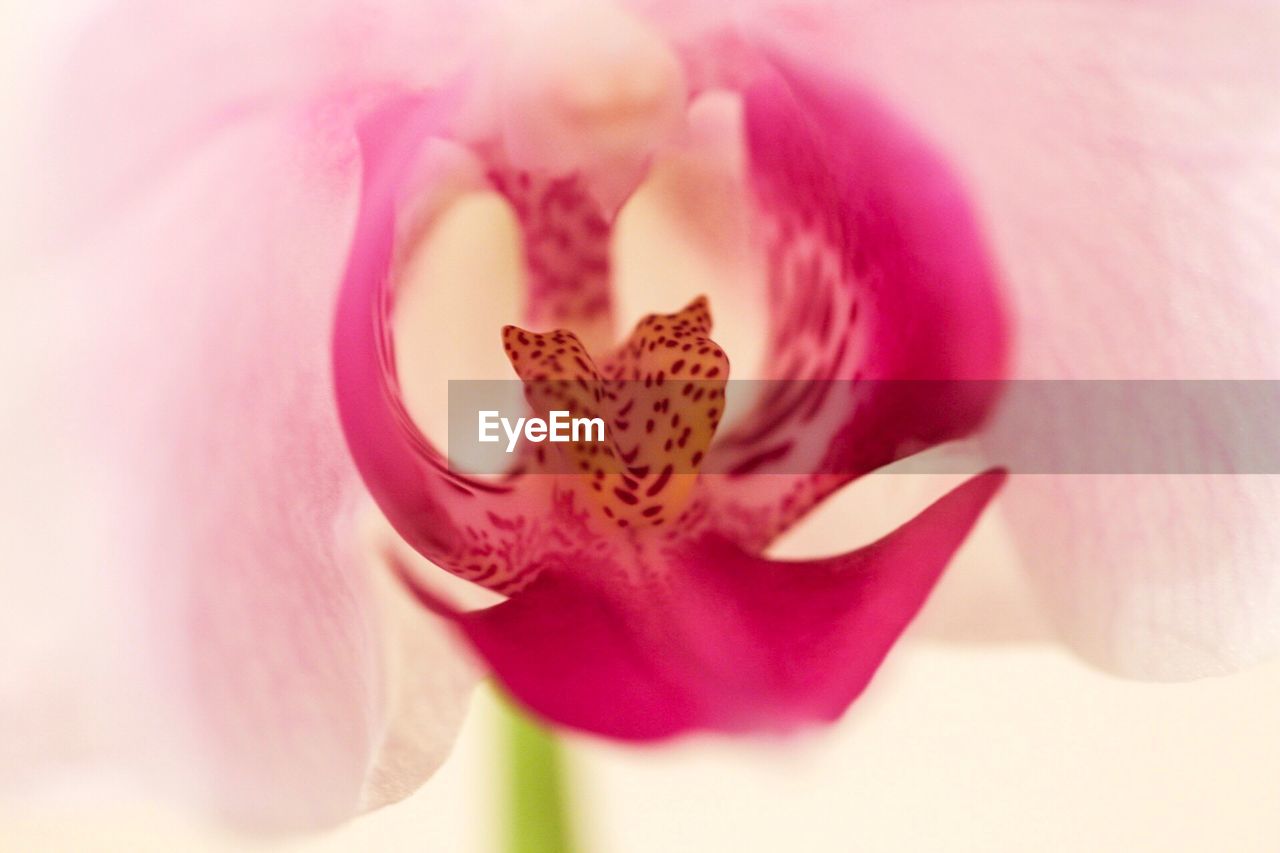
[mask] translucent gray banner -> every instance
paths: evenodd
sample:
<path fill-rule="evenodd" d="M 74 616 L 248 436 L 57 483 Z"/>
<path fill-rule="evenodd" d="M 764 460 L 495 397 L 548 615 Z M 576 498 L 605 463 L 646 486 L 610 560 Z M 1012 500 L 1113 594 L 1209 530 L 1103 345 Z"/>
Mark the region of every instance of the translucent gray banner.
<path fill-rule="evenodd" d="M 894 460 L 895 473 L 976 473 L 995 464 L 1019 474 L 1280 474 L 1280 380 L 1037 380 L 979 381 L 680 380 L 620 382 L 553 379 L 527 386 L 516 380 L 454 380 L 449 383 L 448 463 L 457 471 L 478 474 L 521 472 L 564 473 L 598 470 L 623 473 L 638 465 L 671 464 L 673 473 L 853 474 Z M 963 431 L 964 422 L 995 401 L 975 436 L 982 453 L 915 452 Z M 711 447 L 690 452 L 711 420 L 719 421 Z"/>

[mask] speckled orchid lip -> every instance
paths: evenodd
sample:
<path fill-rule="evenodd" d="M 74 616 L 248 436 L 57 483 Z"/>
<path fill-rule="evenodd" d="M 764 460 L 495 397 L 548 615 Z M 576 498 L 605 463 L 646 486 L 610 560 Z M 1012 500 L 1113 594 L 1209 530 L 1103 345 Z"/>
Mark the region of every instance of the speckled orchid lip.
<path fill-rule="evenodd" d="M 953 383 L 962 394 L 887 393 L 881 380 L 994 379 L 1003 372 L 1004 327 L 996 281 L 962 191 L 925 143 L 863 93 L 776 62 L 742 89 L 752 216 L 764 246 L 770 313 L 766 349 L 771 378 L 812 382 L 838 390 L 790 407 L 766 398 L 747 410 L 725 441 L 714 443 L 732 356 L 715 342 L 710 303 L 700 296 L 675 313 L 645 316 L 621 345 L 609 346 L 611 213 L 595 203 L 588 176 L 515 170 L 482 145 L 490 187 L 508 200 L 524 231 L 531 328 L 506 326 L 499 339 L 535 413 L 562 405 L 603 417 L 612 430 L 608 443 L 563 447 L 559 460 L 571 468 L 548 476 L 546 447 L 532 451 L 519 469 L 497 478 L 463 475 L 417 430 L 399 397 L 389 330 L 404 212 L 415 159 L 427 139 L 450 133 L 451 102 L 437 95 L 407 97 L 388 105 L 364 125 L 360 139 L 365 162 L 362 204 L 339 307 L 334 356 L 335 383 L 345 433 L 363 478 L 388 519 L 414 549 L 447 570 L 508 597 L 504 603 L 473 613 L 458 612 L 401 565 L 401 577 L 425 606 L 452 619 L 512 693 L 536 712 L 560 723 L 621 738 L 646 739 L 691 730 L 783 729 L 836 717 L 858 695 L 1002 481 L 998 471 L 976 477 L 879 542 L 831 559 L 788 563 L 761 556 L 770 541 L 838 486 L 912 451 L 971 432 L 994 402 L 993 385 Z M 701 384 L 685 396 L 677 377 Z"/>

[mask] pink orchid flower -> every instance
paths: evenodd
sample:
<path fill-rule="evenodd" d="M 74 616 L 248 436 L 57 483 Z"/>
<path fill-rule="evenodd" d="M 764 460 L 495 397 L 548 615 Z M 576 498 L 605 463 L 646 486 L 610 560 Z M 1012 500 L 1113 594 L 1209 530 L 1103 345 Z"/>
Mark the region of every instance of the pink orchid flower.
<path fill-rule="evenodd" d="M 724 8 L 716 4 L 233 4 L 212 8 L 127 1 L 101 19 L 72 51 L 70 82 L 50 98 L 59 144 L 76 149 L 39 188 L 58 216 L 43 237 L 75 246 L 8 297 L 18 404 L 5 444 L 36 460 L 14 460 L 9 519 L 25 582 L 7 596 L 13 656 L 3 704 L 27 746 L 11 763 L 29 773 L 48 758 L 126 760 L 244 822 L 318 826 L 407 794 L 443 760 L 474 674 L 451 638 L 459 635 L 521 702 L 554 723 L 636 741 L 687 732 L 776 730 L 837 718 L 861 691 L 1003 481 L 998 471 L 973 477 L 883 538 L 839 556 L 785 563 L 763 555 L 773 539 L 841 485 L 907 454 L 976 432 L 999 463 L 1000 421 L 988 383 L 942 399 L 876 381 L 1038 378 L 1268 378 L 1280 363 L 1268 260 L 1277 257 L 1273 71 L 1280 24 L 1268 6 L 950 3 Z M 1131 675 L 1162 678 L 1220 673 L 1268 655 L 1276 646 L 1280 539 L 1273 477 L 1016 477 L 1001 494 L 1025 563 L 1065 639 L 1093 661 Z M 521 328 L 481 330 L 537 395 L 542 380 L 657 382 L 663 422 L 644 428 L 624 393 L 604 410 L 623 469 L 485 479 L 455 473 L 408 413 L 399 379 L 406 328 L 395 321 L 399 287 L 417 246 L 467 192 L 502 197 L 522 231 L 528 297 Z M 618 343 L 609 251 L 626 202 L 664 155 L 699 149 L 708 98 L 727 98 L 756 273 L 730 299 L 645 318 Z M 811 398 L 761 403 L 721 426 L 723 389 L 736 353 L 716 340 L 710 312 L 728 316 L 766 305 L 764 378 L 810 381 Z M 457 607 L 402 546 L 505 599 L 471 611 Z M 358 520 L 371 498 L 402 541 L 373 537 Z M 1080 428 L 1066 418 L 1038 425 L 1051 442 Z M 706 397 L 681 396 L 676 379 L 696 381 Z"/>

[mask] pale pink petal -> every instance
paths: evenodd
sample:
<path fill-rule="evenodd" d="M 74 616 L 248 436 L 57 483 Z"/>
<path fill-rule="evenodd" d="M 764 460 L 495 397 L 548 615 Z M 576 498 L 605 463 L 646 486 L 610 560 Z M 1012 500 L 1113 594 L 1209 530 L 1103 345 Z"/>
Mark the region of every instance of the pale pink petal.
<path fill-rule="evenodd" d="M 25 318 L 55 336 L 44 350 L 20 353 L 20 363 L 57 365 L 17 408 L 55 426 L 58 443 L 34 435 L 11 465 L 18 471 L 71 470 L 41 508 L 59 519 L 61 531 L 36 531 L 45 536 L 87 537 L 84 549 L 59 547 L 48 557 L 79 561 L 56 571 L 73 582 L 62 591 L 75 604 L 79 574 L 112 590 L 102 620 L 121 635 L 118 648 L 96 648 L 96 625 L 69 635 L 65 643 L 86 643 L 85 672 L 60 670 L 59 679 L 81 676 L 84 690 L 123 678 L 107 695 L 72 694 L 85 720 L 119 719 L 120 731 L 102 733 L 103 748 L 142 762 L 146 777 L 244 823 L 304 827 L 348 817 L 359 808 L 387 731 L 391 667 L 384 660 L 384 631 L 354 516 L 361 492 L 339 430 L 328 370 L 332 305 L 354 198 L 354 148 L 338 146 L 322 153 L 300 141 L 317 128 L 297 115 L 248 123 L 202 152 L 145 209 L 109 230 L 99 251 L 47 288 Z M 448 739 L 458 716 L 425 709 L 411 724 Z M 70 502 L 84 490 L 93 496 L 86 514 Z M 448 668 L 447 654 L 426 665 Z"/>
<path fill-rule="evenodd" d="M 850 5 L 823 15 L 754 30 L 779 49 L 803 53 L 809 62 L 861 79 L 935 139 L 971 186 L 1011 292 L 1016 328 L 1014 376 L 1034 378 L 1276 378 L 1280 373 L 1280 301 L 1275 269 L 1280 257 L 1280 149 L 1276 130 L 1280 123 L 1280 10 L 1270 3 L 916 3 Z M 1229 671 L 1275 652 L 1280 635 L 1280 486 L 1273 477 L 1107 477 L 1015 478 L 1001 502 L 1020 536 L 1026 563 L 1065 636 L 1090 659 L 1121 672 L 1146 677 L 1185 677 Z M 1039 425 L 1045 445 L 1069 444 L 1081 425 L 1055 418 Z"/>
<path fill-rule="evenodd" d="M 91 226 L 121 191 L 133 193 L 141 186 L 166 179 L 188 153 L 243 118 L 312 103 L 318 110 L 333 111 L 335 100 L 369 99 L 387 91 L 431 85 L 456 72 L 485 34 L 490 11 L 487 3 L 401 2 L 356 3 L 345 0 L 174 4 L 158 0 L 121 0 L 99 15 L 72 45 L 62 88 L 46 106 L 53 107 L 49 132 L 38 134 L 40 144 L 73 153 L 71 161 L 59 164 L 59 180 L 51 186 L 45 177 L 40 209 L 58 225 Z"/>
<path fill-rule="evenodd" d="M 419 5 L 417 25 L 327 7 L 309 19 L 301 6 L 265 10 L 126 4 L 87 37 L 70 70 L 76 92 L 56 91 L 45 105 L 84 134 L 48 150 L 46 201 L 64 205 L 55 221 L 86 226 L 37 234 L 65 260 L 38 268 L 4 293 L 5 363 L 19 378 L 5 421 L 5 605 L 6 673 L 2 717 L 14 740 L 3 769 L 39 778 L 48 758 L 110 766 L 127 778 L 250 825 L 275 828 L 323 826 L 402 794 L 443 759 L 469 682 L 429 624 L 401 632 L 374 594 L 370 557 L 358 536 L 356 514 L 367 501 L 341 435 L 329 373 L 333 312 L 360 185 L 351 109 L 402 78 L 377 63 L 431 45 L 431 5 Z M 404 714 L 399 676 L 412 672 L 414 692 L 439 687 L 417 716 Z M 398 54 L 374 37 L 388 23 L 386 35 L 418 34 Z M 398 641 L 428 651 L 407 662 L 393 650 Z"/>

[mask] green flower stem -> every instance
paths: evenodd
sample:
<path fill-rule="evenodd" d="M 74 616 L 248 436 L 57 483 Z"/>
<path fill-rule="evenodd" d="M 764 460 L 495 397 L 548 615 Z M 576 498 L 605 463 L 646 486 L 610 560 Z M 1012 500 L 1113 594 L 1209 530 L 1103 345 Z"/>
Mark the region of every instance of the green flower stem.
<path fill-rule="evenodd" d="M 571 853 L 575 850 L 569 820 L 565 773 L 561 749 L 553 734 L 525 714 L 504 696 L 502 706 L 503 749 L 506 780 L 506 825 L 502 849 L 510 853 Z"/>

